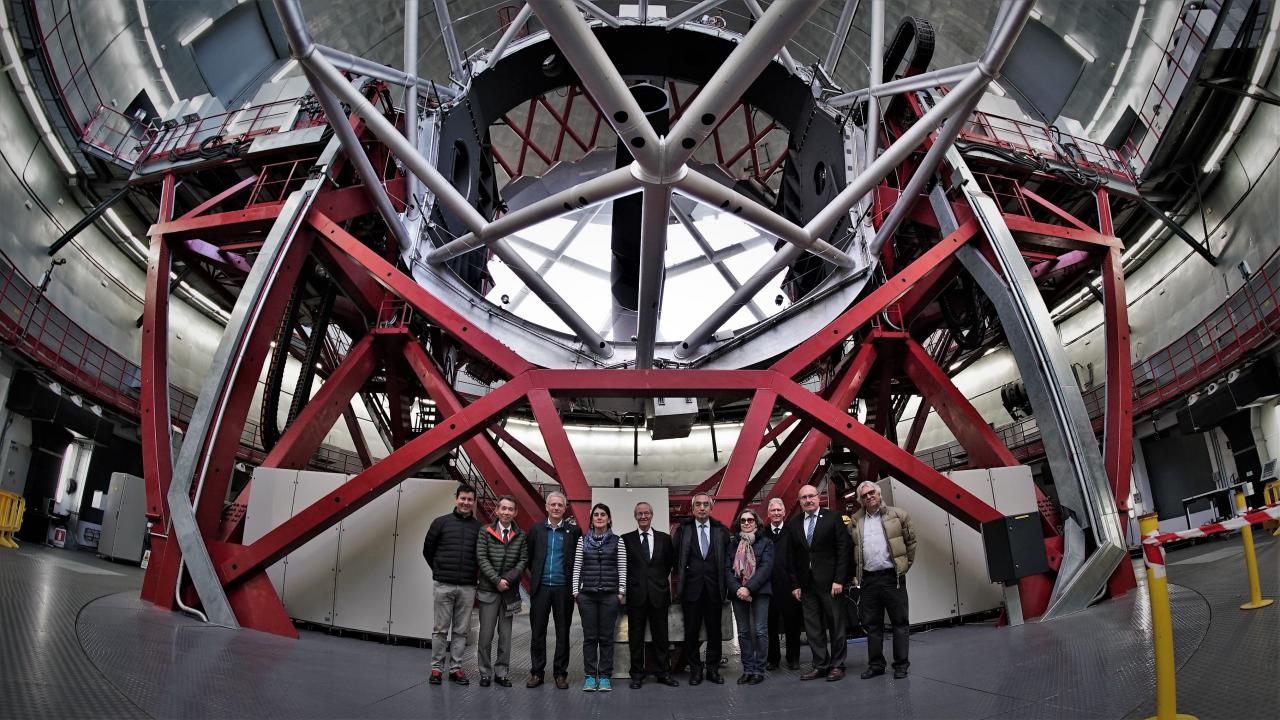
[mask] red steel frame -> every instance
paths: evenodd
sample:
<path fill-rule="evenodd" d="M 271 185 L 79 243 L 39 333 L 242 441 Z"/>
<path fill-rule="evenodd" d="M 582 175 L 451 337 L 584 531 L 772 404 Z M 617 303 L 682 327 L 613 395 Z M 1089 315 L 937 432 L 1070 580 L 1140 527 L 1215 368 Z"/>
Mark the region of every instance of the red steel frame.
<path fill-rule="evenodd" d="M 210 461 L 196 518 L 233 609 L 243 625 L 286 635 L 294 633 L 263 570 L 409 476 L 417 468 L 462 448 L 491 493 L 515 495 L 527 523 L 540 515 L 542 496 L 519 472 L 493 436 L 542 467 L 559 482 L 579 523 L 585 523 L 592 493 L 555 404 L 561 399 L 589 397 L 696 397 L 730 401 L 751 397 L 740 437 L 725 466 L 697 488 L 716 494 L 715 516 L 726 521 L 758 497 L 778 470 L 782 473 L 765 496 L 793 504 L 798 487 L 820 477 L 820 463 L 832 442 L 854 449 L 863 458 L 866 477 L 889 473 L 971 527 L 1000 518 L 1000 513 L 911 454 L 924 423 L 914 422 L 905 449 L 884 437 L 894 419 L 891 381 L 902 375 L 922 398 L 921 415 L 933 408 L 961 442 L 975 467 L 1016 465 L 1018 459 L 984 421 L 926 349 L 906 333 L 881 327 L 881 315 L 899 323 L 920 313 L 955 276 L 954 254 L 967 243 L 984 250 L 985 240 L 965 206 L 954 207 L 961 226 L 899 269 L 887 262 L 888 280 L 764 370 L 551 370 L 536 367 L 462 317 L 346 229 L 344 221 L 372 211 L 360 188 L 324 187 L 278 268 L 258 320 L 245 339 L 245 359 L 227 385 L 224 418 L 217 435 L 195 441 Z M 350 402 L 381 366 L 396 401 L 419 386 L 439 407 L 440 422 L 416 437 L 402 436 L 389 456 L 366 464 L 354 478 L 249 545 L 231 541 L 240 517 L 222 523 L 221 509 L 255 384 L 291 290 L 308 252 L 367 310 L 402 304 L 401 323 L 379 323 L 354 340 L 345 357 L 334 358 L 326 382 L 261 463 L 266 467 L 298 468 L 307 464 L 327 430 L 342 417 L 350 422 Z M 259 202 L 265 169 L 180 218 L 172 219 L 173 176 L 166 176 L 161 215 L 153 229 L 144 338 L 144 426 L 150 511 L 167 531 L 164 501 L 169 479 L 168 420 L 158 408 L 168 393 L 165 362 L 169 246 L 199 238 L 215 258 L 229 262 L 227 253 L 243 249 L 246 229 L 262 230 L 276 219 L 285 191 Z M 1105 190 L 1098 193 L 1099 227 L 1094 229 L 1025 188 L 1017 194 L 1024 212 L 1004 218 L 1030 259 L 1046 265 L 1043 274 L 1058 266 L 1100 261 L 1104 267 L 1109 388 L 1105 454 L 1113 491 L 1127 495 L 1133 397 L 1122 376 L 1129 365 L 1123 285 Z M 469 404 L 457 395 L 434 356 L 403 320 L 407 311 L 423 317 L 433 329 L 432 349 L 445 342 L 493 367 L 505 382 Z M 179 552 L 167 543 L 167 532 L 154 537 L 158 559 L 149 570 L 143 596 L 161 605 L 172 606 Z M 525 404 L 541 431 L 549 462 L 513 440 L 495 423 Z M 561 153 L 565 140 L 584 146 L 567 121 L 575 93 L 559 112 L 542 97 L 532 101 L 523 131 L 527 135 L 533 113 L 541 106 L 561 125 L 554 153 Z M 1033 618 L 1046 607 L 1051 580 L 1040 576 L 1021 582 L 1024 613 Z M 862 394 L 875 409 L 874 429 L 850 416 L 849 407 Z M 1054 567 L 1062 549 L 1055 522 L 1045 515 L 1045 541 Z M 251 185 L 250 204 L 245 209 L 206 213 Z M 752 151 L 755 172 L 763 172 L 751 148 L 774 128 L 748 129 L 748 145 L 733 161 Z M 759 471 L 752 473 L 758 452 L 790 430 Z M 798 384 L 816 371 L 832 379 L 819 393 Z M 791 413 L 772 430 L 769 419 L 781 409 Z M 877 215 L 894 196 L 883 192 L 877 198 Z M 537 147 L 521 150 L 520 166 L 530 150 L 544 160 L 545 151 Z M 1112 592 L 1131 587 L 1119 572 Z M 388 190 L 402 193 L 399 181 L 390 181 Z M 506 122 L 518 135 L 523 128 L 508 118 Z M 1033 204 L 1049 221 L 1032 217 Z M 848 341 L 856 342 L 855 352 L 844 355 Z M 393 429 L 402 414 L 392 408 Z M 830 491 L 847 489 L 833 479 Z"/>

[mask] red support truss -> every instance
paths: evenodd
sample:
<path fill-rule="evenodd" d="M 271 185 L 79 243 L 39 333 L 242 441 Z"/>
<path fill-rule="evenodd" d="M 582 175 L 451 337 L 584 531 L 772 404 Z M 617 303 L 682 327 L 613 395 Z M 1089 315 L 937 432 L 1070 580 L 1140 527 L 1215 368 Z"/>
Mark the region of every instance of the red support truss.
<path fill-rule="evenodd" d="M 526 525 L 542 517 L 543 495 L 514 465 L 500 441 L 560 485 L 579 524 L 586 524 L 593 491 L 560 415 L 560 408 L 583 398 L 691 397 L 735 404 L 749 397 L 743 428 L 724 466 L 694 489 L 716 494 L 715 516 L 727 522 L 762 493 L 791 504 L 800 485 L 825 479 L 831 503 L 849 490 L 851 477 L 829 470 L 832 445 L 852 451 L 863 466 L 859 478 L 891 475 L 972 528 L 997 519 L 1001 513 L 913 455 L 932 409 L 956 436 L 974 468 L 1017 465 L 1015 456 L 948 377 L 950 336 L 941 344 L 918 326 L 939 327 L 937 302 L 961 272 L 955 253 L 981 236 L 977 221 L 960 211 L 961 226 L 921 252 L 899 258 L 887 247 L 883 260 L 887 278 L 816 333 L 760 370 L 564 370 L 539 368 L 472 323 L 394 264 L 394 247 L 362 239 L 359 219 L 373 211 L 362 187 L 327 187 L 317 195 L 291 251 L 281 259 L 218 404 L 225 408 L 215 433 L 199 439 L 204 491 L 198 502 L 198 521 L 221 583 L 241 624 L 285 635 L 293 632 L 264 570 L 428 464 L 464 452 L 489 493 L 514 495 Z M 261 462 L 265 467 L 302 468 L 311 462 L 324 436 L 342 417 L 358 448 L 363 471 L 250 544 L 235 542 L 239 521 L 218 523 L 253 392 L 301 269 L 310 256 L 323 267 L 323 275 L 342 291 L 333 321 L 351 339 L 325 347 L 323 382 Z M 171 474 L 165 364 L 168 284 L 171 248 L 230 276 L 245 273 L 262 234 L 277 220 L 297 168 L 291 168 L 279 194 L 264 186 L 266 169 L 222 191 L 175 220 L 172 175 L 165 178 L 160 215 L 152 229 L 144 328 L 142 405 L 149 513 L 159 522 L 144 597 L 171 606 L 179 553 L 168 547 L 164 500 Z M 1022 188 L 1016 198 L 1026 214 L 1005 216 L 1037 277 L 1066 277 L 1101 259 L 1107 331 L 1106 468 L 1122 514 L 1127 507 L 1132 434 L 1132 393 L 1123 279 L 1105 191 L 1098 192 L 1099 228 L 1090 227 L 1038 194 Z M 525 116 L 512 112 L 503 122 L 522 142 L 517 158 L 494 157 L 511 173 L 594 147 L 601 120 L 591 96 L 575 89 L 558 105 L 544 96 L 530 101 Z M 714 132 L 719 159 L 730 164 L 747 159 L 752 177 L 766 181 L 783 160 L 767 165 L 759 150 L 775 123 L 756 129 L 753 109 L 740 103 L 747 142 L 727 152 Z M 388 456 L 372 458 L 350 406 L 355 395 L 385 392 L 386 408 L 375 411 L 380 432 L 391 437 Z M 510 435 L 500 422 L 527 405 L 546 446 L 546 459 Z M 902 448 L 890 439 L 905 401 L 913 393 L 922 399 Z M 459 366 L 487 373 L 480 397 L 463 396 L 456 385 Z M 1047 577 L 1023 582 L 1024 608 L 1031 617 L 1043 606 Z M 411 406 L 424 397 L 434 401 L 438 414 L 434 427 L 411 427 Z M 590 138 L 570 121 L 578 97 L 597 114 Z M 555 122 L 554 144 L 534 138 L 535 113 L 545 113 Z M 1046 546 L 1061 554 L 1053 521 L 1045 521 Z M 875 200 L 880 209 L 901 198 L 886 185 Z M 245 208 L 226 209 L 248 187 L 254 187 Z M 387 191 L 403 198 L 403 179 L 388 180 Z M 850 411 L 865 401 L 869 420 L 861 423 Z M 919 208 L 910 220 L 929 226 L 929 215 Z M 816 393 L 805 386 L 816 376 L 827 380 Z M 1117 575 L 1111 590 L 1122 593 L 1128 578 Z M 772 443 L 776 447 L 760 463 L 757 456 Z M 688 106 L 676 96 L 676 113 Z"/>

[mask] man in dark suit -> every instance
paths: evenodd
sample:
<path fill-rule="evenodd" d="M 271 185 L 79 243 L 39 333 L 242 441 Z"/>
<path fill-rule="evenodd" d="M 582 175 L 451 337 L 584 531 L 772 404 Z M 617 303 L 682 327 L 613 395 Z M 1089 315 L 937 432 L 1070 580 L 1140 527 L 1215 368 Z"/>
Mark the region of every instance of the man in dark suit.
<path fill-rule="evenodd" d="M 655 664 L 657 682 L 674 688 L 680 683 L 669 675 L 668 642 L 668 609 L 671 603 L 670 576 L 674 566 L 675 554 L 670 534 L 652 529 L 653 511 L 649 502 L 639 502 L 633 510 L 638 529 L 621 536 L 627 551 L 627 612 L 629 635 L 631 689 L 642 687 L 645 670 L 645 644 L 646 624 L 652 637 L 651 658 Z"/>
<path fill-rule="evenodd" d="M 713 500 L 707 493 L 699 493 L 692 498 L 693 518 L 683 521 L 674 540 L 677 554 L 677 577 L 684 627 L 684 647 L 691 674 L 689 685 L 700 685 L 704 679 L 714 684 L 724 684 L 719 669 L 722 650 L 721 619 L 726 596 L 726 558 L 729 534 L 727 528 L 717 520 L 710 517 Z M 705 626 L 707 637 L 706 663 L 702 663 L 700 633 Z"/>
<path fill-rule="evenodd" d="M 767 510 L 769 523 L 764 530 L 766 536 L 775 543 L 772 585 L 775 589 L 770 602 L 768 623 L 769 637 L 766 669 L 776 670 L 783 659 L 782 645 L 779 635 L 785 635 L 785 661 L 788 669 L 794 670 L 799 668 L 800 635 L 802 624 L 801 604 L 791 593 L 792 586 L 788 578 L 790 524 L 785 523 L 786 508 L 782 499 L 775 497 L 770 500 Z"/>
<path fill-rule="evenodd" d="M 851 576 L 850 560 L 851 538 L 839 512 L 819 508 L 818 488 L 807 484 L 798 491 L 802 514 L 791 523 L 789 572 L 793 596 L 802 602 L 805 628 L 813 658 L 813 669 L 801 676 L 801 680 L 813 680 L 824 676 L 829 681 L 838 681 L 845 676 L 846 638 L 846 617 L 843 605 L 843 591 Z"/>

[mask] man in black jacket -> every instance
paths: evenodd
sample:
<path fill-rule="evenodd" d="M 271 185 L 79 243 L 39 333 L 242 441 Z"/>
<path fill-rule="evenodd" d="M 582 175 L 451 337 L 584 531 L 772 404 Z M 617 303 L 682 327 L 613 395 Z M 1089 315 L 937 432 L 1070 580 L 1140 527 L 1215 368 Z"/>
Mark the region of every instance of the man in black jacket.
<path fill-rule="evenodd" d="M 546 663 L 546 639 L 549 616 L 555 620 L 556 644 L 553 665 L 553 678 L 558 689 L 568 690 L 569 633 L 574 604 L 571 586 L 575 550 L 582 533 L 578 526 L 566 521 L 567 497 L 559 491 L 551 491 L 545 501 L 547 519 L 530 527 L 528 533 L 530 590 L 531 670 L 526 686 L 533 689 L 543 683 Z"/>
<path fill-rule="evenodd" d="M 826 677 L 828 681 L 838 681 L 845 676 L 844 662 L 847 650 L 846 616 L 843 604 L 843 591 L 851 576 L 850 553 L 851 539 L 838 511 L 820 509 L 817 487 L 806 485 L 798 491 L 802 514 L 791 523 L 789 571 L 793 596 L 802 602 L 805 629 L 814 662 L 813 669 L 801 676 L 802 681 Z"/>
<path fill-rule="evenodd" d="M 684 626 L 684 646 L 691 673 L 690 685 L 699 685 L 705 679 L 715 684 L 723 684 L 719 671 L 722 647 L 721 617 L 726 596 L 725 579 L 726 556 L 729 536 L 728 530 L 722 523 L 710 517 L 713 501 L 707 493 L 699 493 L 692 498 L 693 518 L 682 522 L 674 542 L 677 553 L 677 576 Z M 705 666 L 700 657 L 700 633 L 705 626 L 708 643 Z"/>
<path fill-rule="evenodd" d="M 770 500 L 767 508 L 769 524 L 764 530 L 764 534 L 775 543 L 773 568 L 771 582 L 774 589 L 770 602 L 768 623 L 769 637 L 766 669 L 776 670 L 783 659 L 783 647 L 779 637 L 785 634 L 785 661 L 788 669 L 794 670 L 799 668 L 800 635 L 802 624 L 801 603 L 795 599 L 791 592 L 793 588 L 788 578 L 789 542 L 791 525 L 785 522 L 786 508 L 783 499 L 776 497 Z"/>
<path fill-rule="evenodd" d="M 651 653 L 656 669 L 656 678 L 659 683 L 674 687 L 680 684 L 669 675 L 668 643 L 668 609 L 670 605 L 670 576 L 674 566 L 675 554 L 670 535 L 652 528 L 653 510 L 648 502 L 639 502 L 633 510 L 638 529 L 621 536 L 627 550 L 627 612 L 629 635 L 631 689 L 641 688 L 645 672 L 645 645 L 646 623 L 652 638 Z"/>
<path fill-rule="evenodd" d="M 432 571 L 433 583 L 434 626 L 432 640 L 432 664 L 429 683 L 439 685 L 442 681 L 444 661 L 447 647 L 450 662 L 449 676 L 452 681 L 461 685 L 469 684 L 463 665 L 472 608 L 476 597 L 478 574 L 476 547 L 481 524 L 474 516 L 476 492 L 470 485 L 460 484 L 455 492 L 455 511 L 433 520 L 424 541 L 423 555 Z"/>

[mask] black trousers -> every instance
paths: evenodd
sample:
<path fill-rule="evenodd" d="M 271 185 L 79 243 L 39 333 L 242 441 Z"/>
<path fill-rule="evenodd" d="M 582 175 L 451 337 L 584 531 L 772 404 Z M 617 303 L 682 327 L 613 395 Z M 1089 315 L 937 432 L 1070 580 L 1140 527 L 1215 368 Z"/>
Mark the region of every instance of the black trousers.
<path fill-rule="evenodd" d="M 814 590 L 804 587 L 801 600 L 803 610 L 805 629 L 812 655 L 814 668 L 823 671 L 838 667 L 844 669 L 847 652 L 846 619 L 845 602 L 843 596 L 833 597 L 828 585 Z"/>
<path fill-rule="evenodd" d="M 875 669 L 884 670 L 886 662 L 883 654 L 884 618 L 886 610 L 892 625 L 893 639 L 893 669 L 908 669 L 909 618 L 908 601 L 905 577 L 899 578 L 894 570 L 864 573 L 861 589 L 862 622 L 867 631 L 868 666 Z"/>
<path fill-rule="evenodd" d="M 778 664 L 782 657 L 782 650 L 780 636 L 785 634 L 785 660 L 793 664 L 799 661 L 800 635 L 802 627 L 802 616 L 801 603 L 793 598 L 790 592 L 775 592 L 771 597 L 768 622 L 769 636 L 767 663 Z"/>
<path fill-rule="evenodd" d="M 531 674 L 542 676 L 547 662 L 546 651 L 547 634 L 549 617 L 554 619 L 556 640 L 553 667 L 553 676 L 566 676 L 568 672 L 569 653 L 570 649 L 569 636 L 574 604 L 574 600 L 568 586 L 551 587 L 541 584 L 530 599 L 530 615 L 531 637 L 530 645 L 531 663 Z"/>
<path fill-rule="evenodd" d="M 631 678 L 642 678 L 646 673 L 645 648 L 649 645 L 649 655 L 658 676 L 666 676 L 670 671 L 669 659 L 668 612 L 667 606 L 658 607 L 651 604 L 634 605 L 629 603 L 626 607 L 629 628 L 630 674 Z M 652 637 L 651 642 L 645 643 L 646 625 Z"/>
<path fill-rule="evenodd" d="M 686 658 L 691 672 L 703 671 L 704 664 L 700 656 L 700 633 L 705 626 L 708 647 L 706 651 L 705 665 L 713 672 L 719 672 L 722 651 L 721 614 L 723 610 L 723 603 L 713 593 L 704 591 L 698 599 L 690 601 L 684 599 L 681 604 L 684 624 L 684 646 Z"/>

